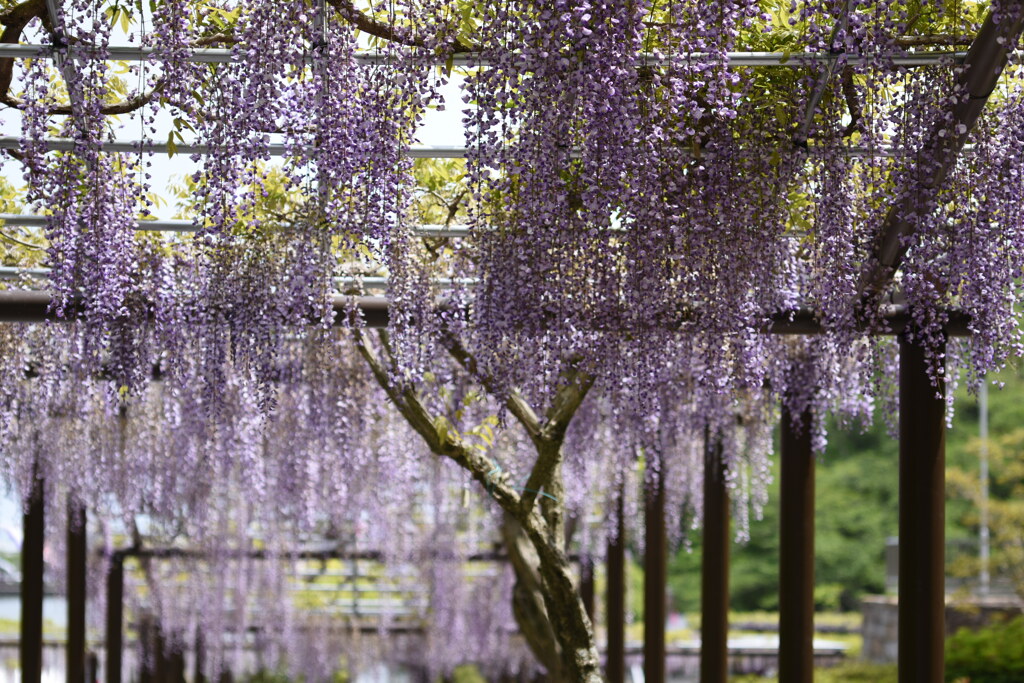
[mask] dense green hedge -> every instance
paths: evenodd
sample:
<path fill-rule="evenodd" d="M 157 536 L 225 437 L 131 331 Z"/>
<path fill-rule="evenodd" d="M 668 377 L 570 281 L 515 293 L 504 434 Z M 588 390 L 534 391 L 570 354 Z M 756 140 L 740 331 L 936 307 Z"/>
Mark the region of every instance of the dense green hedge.
<path fill-rule="evenodd" d="M 946 681 L 968 681 L 972 683 L 1018 683 L 1024 680 L 1024 615 L 1005 623 L 996 624 L 974 631 L 962 629 L 946 641 Z"/>

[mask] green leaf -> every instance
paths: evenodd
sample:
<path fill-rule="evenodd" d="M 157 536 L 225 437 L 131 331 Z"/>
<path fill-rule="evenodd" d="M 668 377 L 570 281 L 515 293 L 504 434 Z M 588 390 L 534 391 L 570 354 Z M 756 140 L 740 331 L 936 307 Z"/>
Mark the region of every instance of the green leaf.
<path fill-rule="evenodd" d="M 168 158 L 173 157 L 177 150 L 176 144 L 174 140 L 174 131 L 171 131 L 168 137 L 167 144 Z"/>
<path fill-rule="evenodd" d="M 441 442 L 445 442 L 451 430 L 451 425 L 444 415 L 435 417 L 433 425 Z"/>

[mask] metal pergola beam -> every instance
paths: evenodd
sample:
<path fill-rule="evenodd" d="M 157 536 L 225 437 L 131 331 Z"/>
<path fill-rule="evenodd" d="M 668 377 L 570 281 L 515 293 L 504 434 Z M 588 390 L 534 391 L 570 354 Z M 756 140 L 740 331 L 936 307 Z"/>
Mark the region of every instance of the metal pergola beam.
<path fill-rule="evenodd" d="M 51 295 L 48 291 L 34 290 L 0 290 L 0 323 L 7 322 L 31 323 L 51 320 L 68 322 L 77 316 L 74 310 L 68 311 L 66 318 L 58 318 L 50 311 Z M 813 335 L 827 332 L 812 311 L 799 310 L 775 314 L 771 322 L 763 332 L 772 334 L 793 335 Z M 361 312 L 366 328 L 385 328 L 389 322 L 389 301 L 385 296 L 356 296 L 355 309 Z M 901 334 L 911 322 L 906 308 L 901 306 L 890 306 L 884 311 L 885 330 L 872 329 L 873 334 Z M 970 318 L 960 311 L 949 311 L 945 331 L 948 336 L 970 336 Z M 352 296 L 337 294 L 333 296 L 333 306 L 336 313 L 336 325 L 343 325 L 350 319 Z M 687 323 L 693 321 L 694 315 L 687 315 L 678 325 L 678 329 L 684 330 Z"/>
<path fill-rule="evenodd" d="M 200 228 L 195 222 L 188 220 L 166 219 L 144 220 L 134 222 L 134 229 L 143 232 L 166 232 L 189 233 L 197 232 Z M 428 224 L 414 226 L 413 230 L 418 234 L 425 237 L 465 237 L 469 231 L 468 227 L 464 225 L 436 225 Z M 48 216 L 39 214 L 14 214 L 0 213 L 0 221 L 5 225 L 42 228 L 48 225 Z"/>
<path fill-rule="evenodd" d="M 834 59 L 838 56 L 827 52 L 804 52 L 800 53 L 733 51 L 726 54 L 729 66 L 778 66 L 798 68 Z M 867 64 L 881 58 L 890 60 L 893 65 L 906 67 L 931 65 L 962 60 L 967 53 L 960 51 L 929 51 L 920 53 L 906 52 L 882 55 L 842 54 L 845 63 L 855 65 Z M 109 61 L 160 61 L 164 59 L 159 48 L 130 46 L 110 46 L 102 49 L 91 46 L 73 46 L 67 47 L 67 53 L 79 58 L 93 58 L 100 56 Z M 37 44 L 0 45 L 0 58 L 52 58 L 56 55 L 52 46 Z M 230 48 L 191 48 L 188 59 L 195 63 L 230 63 L 236 61 Z M 649 66 L 668 67 L 683 61 L 693 62 L 719 56 L 696 52 L 677 56 L 657 58 L 651 56 L 644 60 Z M 394 56 L 382 53 L 360 52 L 353 57 L 358 64 L 370 66 L 379 65 L 386 66 L 394 61 Z M 460 53 L 452 56 L 450 63 L 458 67 L 488 66 L 489 62 L 476 53 Z M 438 57 L 437 65 L 445 65 L 449 58 L 444 55 Z M 312 56 L 305 60 L 311 64 Z"/>
<path fill-rule="evenodd" d="M 167 154 L 171 150 L 166 142 L 143 140 L 122 140 L 102 142 L 101 150 L 110 153 L 130 153 L 139 154 L 146 153 Z M 405 150 L 405 155 L 411 158 L 437 159 L 442 158 L 462 158 L 466 156 L 467 148 L 463 146 L 421 146 L 409 146 Z M 273 156 L 286 156 L 297 152 L 312 153 L 313 147 L 298 147 L 276 143 L 266 145 L 267 153 Z M 48 151 L 75 151 L 77 142 L 70 138 L 48 138 L 43 141 Z M 210 154 L 212 149 L 211 145 L 180 143 L 174 146 L 174 153 L 179 155 Z M 0 137 L 0 149 L 19 150 L 22 145 L 22 138 L 14 136 Z"/>
<path fill-rule="evenodd" d="M 169 154 L 172 148 L 165 142 L 142 139 L 106 141 L 100 145 L 101 151 L 108 153 L 141 154 Z M 410 158 L 435 159 L 460 159 L 466 157 L 469 150 L 466 146 L 426 145 L 412 145 L 405 148 L 404 154 Z M 842 153 L 849 158 L 888 158 L 908 156 L 905 152 L 886 146 L 871 147 L 856 145 L 842 147 Z M 281 157 L 296 154 L 313 155 L 315 147 L 288 145 L 281 143 L 267 143 L 262 147 L 271 157 Z M 198 143 L 178 143 L 173 146 L 174 155 L 207 155 L 213 151 L 214 146 Z M 76 144 L 75 139 L 53 137 L 41 140 L 47 151 L 74 151 Z M 23 144 L 22 138 L 15 136 L 1 136 L 0 141 L 0 150 L 19 150 Z M 818 146 L 812 146 L 799 150 L 803 153 L 818 151 Z M 706 160 L 714 157 L 714 152 L 704 152 L 702 158 Z M 571 157 L 578 158 L 579 150 L 571 150 Z M 821 147 L 822 150 L 835 151 L 831 148 Z"/>
<path fill-rule="evenodd" d="M 917 229 L 913 217 L 922 209 L 921 204 L 933 190 L 941 186 L 950 172 L 989 99 L 1008 60 L 1011 48 L 1016 44 L 1024 25 L 1024 1 L 1001 3 L 1002 12 L 997 24 L 991 10 L 963 61 L 963 69 L 954 92 L 967 95 L 956 99 L 956 103 L 931 132 L 915 156 L 919 161 L 902 193 L 897 193 L 904 198 L 891 206 L 881 227 L 874 254 L 862 276 L 860 291 L 864 299 L 861 303 L 868 306 L 884 292 L 906 255 L 909 240 Z"/>

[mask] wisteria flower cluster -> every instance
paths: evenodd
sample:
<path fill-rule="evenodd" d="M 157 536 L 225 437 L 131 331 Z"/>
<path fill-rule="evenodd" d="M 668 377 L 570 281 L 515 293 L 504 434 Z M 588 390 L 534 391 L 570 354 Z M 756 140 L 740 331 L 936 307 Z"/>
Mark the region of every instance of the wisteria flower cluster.
<path fill-rule="evenodd" d="M 537 550 L 549 610 L 571 545 L 597 557 L 616 527 L 614 492 L 623 491 L 627 511 L 639 510 L 644 484 L 666 487 L 674 531 L 686 505 L 699 514 L 705 448 L 721 452 L 741 524 L 764 503 L 776 405 L 780 402 L 822 451 L 827 415 L 865 422 L 895 402 L 893 325 L 926 349 L 936 382 L 963 367 L 973 385 L 1023 350 L 1017 309 L 1024 254 L 1024 90 L 1013 59 L 992 94 L 968 91 L 973 74 L 953 57 L 924 66 L 899 59 L 979 31 L 978 16 L 952 3 L 810 0 L 806 2 L 604 0 L 480 3 L 451 0 L 395 0 L 358 7 L 348 0 L 166 0 L 120 30 L 153 51 L 127 87 L 109 57 L 121 4 L 65 0 L 57 17 L 36 16 L 22 28 L 48 44 L 51 55 L 17 67 L 16 91 L 4 101 L 22 112 L 21 160 L 32 210 L 45 213 L 54 324 L 5 330 L 0 405 L 4 472 L 23 494 L 39 472 L 53 491 L 71 491 L 103 518 L 148 518 L 166 543 L 184 537 L 209 552 L 214 568 L 171 598 L 182 560 L 150 572 L 146 604 L 178 638 L 247 629 L 257 617 L 244 594 L 277 602 L 263 626 L 277 637 L 281 662 L 310 662 L 297 652 L 298 617 L 284 608 L 286 560 L 226 570 L 255 539 L 281 550 L 298 536 L 352 531 L 396 563 L 423 563 L 436 629 L 481 636 L 480 648 L 496 661 L 509 613 L 481 608 L 487 590 L 446 573 L 451 560 L 423 561 L 432 552 L 464 557 L 514 517 Z M 423 237 L 417 230 L 421 177 L 407 152 L 448 80 L 462 87 L 467 145 L 464 188 L 446 209 L 469 229 L 465 238 Z M 195 236 L 160 238 L 135 229 L 153 211 L 150 144 L 169 129 L 169 145 L 200 144 L 181 210 L 194 224 Z M 560 641 L 568 668 L 589 682 L 598 666 L 588 619 L 570 604 L 565 622 L 584 635 Z M 368 276 L 387 277 L 388 333 L 371 341 L 358 305 Z M 110 153 L 115 115 L 134 112 L 147 138 L 134 153 Z M 992 2 L 991 13 L 1003 48 L 1020 44 L 1020 3 Z M 792 52 L 786 65 L 737 66 L 737 52 Z M 231 51 L 225 63 L 194 63 L 192 51 L 213 45 Z M 821 332 L 805 337 L 770 334 L 800 318 Z M 460 652 L 438 646 L 430 666 L 441 672 L 457 663 Z M 464 507 L 454 501 L 473 479 L 487 505 Z M 951 319 L 968 320 L 970 338 L 950 343 L 945 332 Z M 518 490 L 488 481 L 497 461 L 522 485 Z M 211 667 L 235 656 L 211 641 Z M 977 120 L 961 114 L 985 97 L 989 105 Z M 47 151 L 52 136 L 70 139 L 70 151 Z M 504 649 L 512 670 L 522 667 L 522 650 Z M 573 539 L 565 519 L 587 520 Z M 456 56 L 471 65 L 451 79 Z M 445 468 L 427 450 L 463 466 Z"/>

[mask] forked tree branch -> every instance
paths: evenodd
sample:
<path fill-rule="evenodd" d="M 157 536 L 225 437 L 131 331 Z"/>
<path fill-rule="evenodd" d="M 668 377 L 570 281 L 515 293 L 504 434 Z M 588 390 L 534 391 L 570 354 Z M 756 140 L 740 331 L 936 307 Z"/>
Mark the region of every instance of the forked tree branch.
<path fill-rule="evenodd" d="M 387 370 L 375 351 L 365 340 L 362 329 L 353 328 L 352 332 L 357 350 L 366 362 L 379 386 L 383 389 L 408 423 L 424 440 L 427 445 L 435 454 L 449 458 L 468 471 L 481 485 L 485 487 L 503 509 L 513 515 L 531 535 L 547 536 L 547 525 L 543 517 L 537 513 L 521 508 L 519 494 L 498 477 L 493 477 L 492 473 L 497 469 L 495 463 L 478 450 L 469 446 L 460 436 L 449 431 L 442 433 L 416 393 L 411 387 L 399 387 L 392 382 Z"/>
<path fill-rule="evenodd" d="M 488 392 L 495 396 L 500 396 L 496 382 L 489 376 L 481 372 L 474 356 L 468 352 L 454 334 L 446 332 L 442 337 L 441 341 L 452 357 L 475 379 L 481 383 Z M 525 398 L 516 390 L 512 388 L 506 399 L 506 406 L 509 411 L 522 425 L 535 445 L 541 434 L 540 420 L 536 413 Z"/>
<path fill-rule="evenodd" d="M 360 30 L 378 38 L 392 42 L 415 47 L 421 47 L 426 46 L 424 40 L 417 36 L 405 33 L 386 23 L 373 18 L 358 10 L 351 0 L 327 0 L 328 4 L 335 8 L 343 18 Z M 475 46 L 468 45 L 456 38 L 452 43 L 451 48 L 453 53 L 464 53 L 473 51 Z"/>

